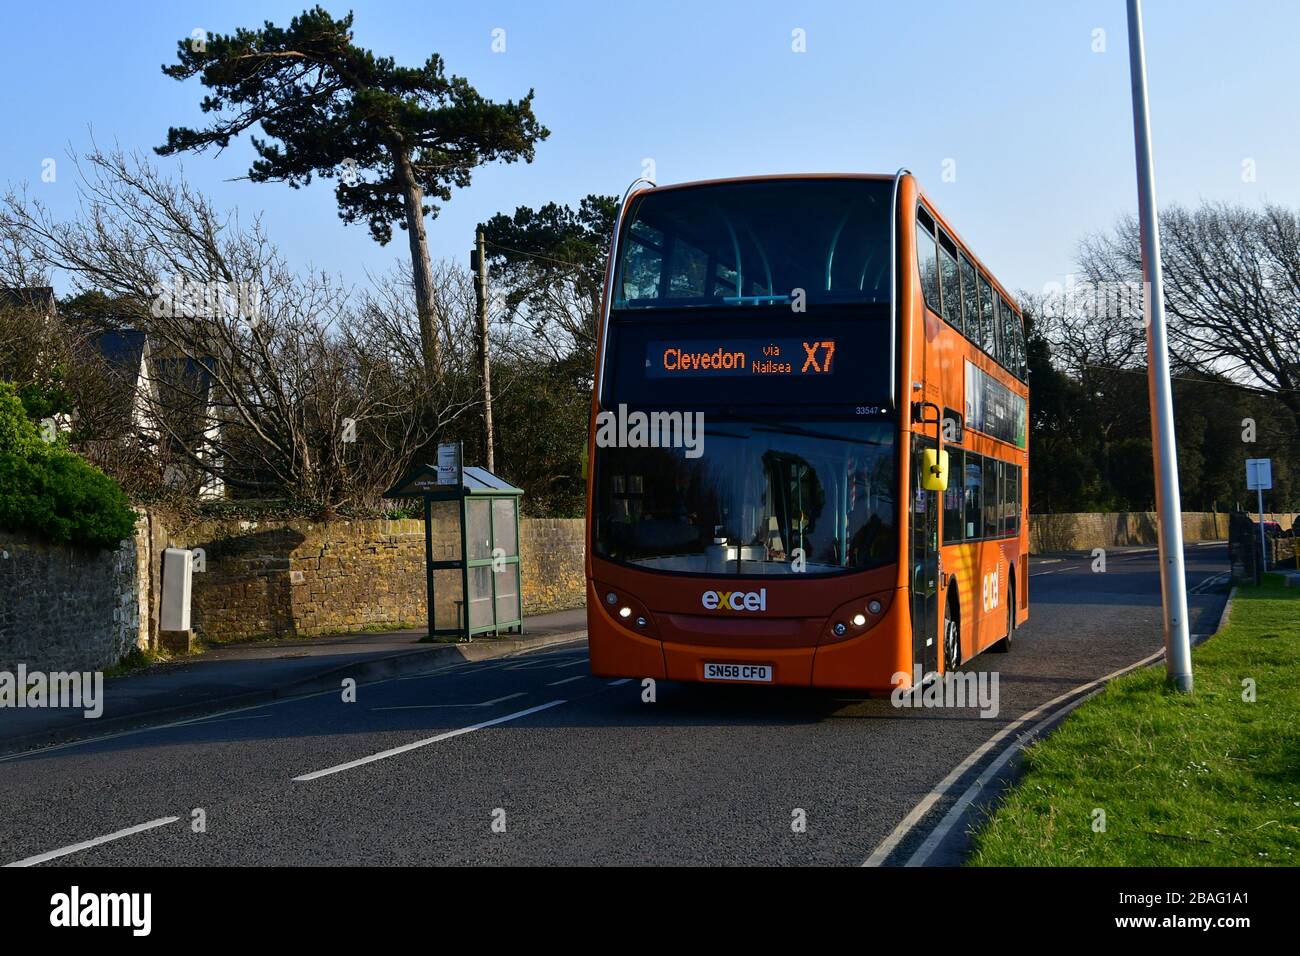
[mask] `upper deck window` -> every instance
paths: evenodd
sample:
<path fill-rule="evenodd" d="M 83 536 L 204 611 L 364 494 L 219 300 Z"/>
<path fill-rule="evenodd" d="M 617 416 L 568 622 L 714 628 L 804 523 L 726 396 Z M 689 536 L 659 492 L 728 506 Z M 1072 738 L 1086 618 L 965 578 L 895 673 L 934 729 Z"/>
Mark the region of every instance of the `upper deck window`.
<path fill-rule="evenodd" d="M 645 309 L 790 305 L 800 300 L 807 303 L 888 303 L 890 287 L 890 242 L 889 219 L 893 184 L 889 180 L 827 179 L 760 180 L 645 191 L 632 198 L 620 243 L 613 309 Z"/>
<path fill-rule="evenodd" d="M 940 271 L 942 290 L 942 300 L 943 316 L 946 321 L 960 331 L 963 329 L 961 294 L 957 254 L 955 243 L 940 229 L 939 236 Z"/>

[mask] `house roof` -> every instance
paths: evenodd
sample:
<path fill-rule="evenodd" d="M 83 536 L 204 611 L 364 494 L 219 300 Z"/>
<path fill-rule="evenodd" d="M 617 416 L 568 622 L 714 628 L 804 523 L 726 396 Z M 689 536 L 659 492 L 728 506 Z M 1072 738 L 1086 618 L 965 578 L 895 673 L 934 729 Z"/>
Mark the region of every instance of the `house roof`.
<path fill-rule="evenodd" d="M 54 312 L 56 306 L 53 287 L 0 287 L 0 307 L 7 308 L 34 308 L 47 312 Z"/>
<path fill-rule="evenodd" d="M 91 346 L 105 361 L 121 386 L 115 400 L 115 414 L 120 415 L 125 427 L 131 413 L 142 371 L 156 401 L 149 402 L 148 409 L 153 425 L 168 433 L 191 451 L 196 451 L 203 446 L 207 430 L 213 425 L 211 407 L 214 393 L 213 358 L 161 355 L 151 347 L 146 333 L 132 328 L 99 333 L 90 339 Z"/>
<path fill-rule="evenodd" d="M 158 402 L 162 416 L 171 431 L 192 451 L 197 451 L 202 445 L 207 431 L 213 424 L 211 410 L 214 386 L 211 357 L 196 358 L 179 356 L 160 357 L 155 354 L 149 358 L 150 377 L 157 389 Z"/>
<path fill-rule="evenodd" d="M 100 397 L 100 407 L 107 416 L 101 424 L 109 435 L 129 434 L 135 430 L 134 413 L 137 391 L 148 346 L 145 333 L 127 330 L 104 332 L 90 338 L 87 343 L 91 351 L 103 360 L 107 373 L 103 386 L 106 390 Z"/>
<path fill-rule="evenodd" d="M 91 338 L 91 345 L 108 363 L 115 372 L 134 383 L 138 377 L 147 343 L 146 333 L 134 330 L 107 331 Z"/>

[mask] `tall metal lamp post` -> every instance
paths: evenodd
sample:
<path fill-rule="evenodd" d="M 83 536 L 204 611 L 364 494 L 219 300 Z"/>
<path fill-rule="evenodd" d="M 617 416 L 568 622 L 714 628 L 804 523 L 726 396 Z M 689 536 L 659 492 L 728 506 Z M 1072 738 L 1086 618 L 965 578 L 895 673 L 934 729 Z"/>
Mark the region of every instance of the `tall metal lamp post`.
<path fill-rule="evenodd" d="M 1128 0 L 1128 28 L 1144 289 L 1144 301 L 1148 349 L 1148 385 L 1156 486 L 1166 669 L 1168 682 L 1179 691 L 1191 693 L 1193 687 L 1186 591 L 1180 497 L 1160 253 L 1159 229 L 1154 184 L 1140 0 Z"/>

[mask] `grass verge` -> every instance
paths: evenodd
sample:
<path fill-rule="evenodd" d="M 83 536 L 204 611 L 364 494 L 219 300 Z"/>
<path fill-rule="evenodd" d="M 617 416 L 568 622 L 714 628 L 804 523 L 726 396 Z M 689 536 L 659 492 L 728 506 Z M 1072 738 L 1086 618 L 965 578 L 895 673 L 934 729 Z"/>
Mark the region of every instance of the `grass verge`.
<path fill-rule="evenodd" d="M 155 664 L 165 662 L 172 659 L 166 652 L 153 650 L 144 650 L 137 647 L 133 647 L 122 657 L 119 662 L 104 669 L 103 673 L 106 678 L 121 677 L 147 668 Z"/>
<path fill-rule="evenodd" d="M 1193 651 L 1194 695 L 1180 695 L 1165 688 L 1163 667 L 1146 668 L 1120 678 L 1069 716 L 1056 731 L 1024 752 L 1023 778 L 976 830 L 971 866 L 1219 866 L 1300 864 L 1300 589 L 1286 589 L 1280 576 L 1268 575 L 1262 587 L 1242 587 L 1236 592 L 1229 626 Z M 1097 830 L 1097 811 L 1104 812 L 1104 830 Z"/>

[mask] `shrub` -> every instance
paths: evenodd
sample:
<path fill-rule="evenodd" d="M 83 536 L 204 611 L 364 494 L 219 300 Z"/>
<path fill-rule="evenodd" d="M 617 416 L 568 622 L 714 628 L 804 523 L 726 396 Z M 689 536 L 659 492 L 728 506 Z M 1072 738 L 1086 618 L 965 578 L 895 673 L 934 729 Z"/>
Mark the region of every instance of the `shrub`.
<path fill-rule="evenodd" d="M 0 381 L 0 527 L 33 532 L 53 542 L 107 548 L 132 535 L 136 518 L 122 489 L 107 476 L 60 443 L 50 444 L 43 442 L 34 424 L 27 417 L 12 385 Z"/>
<path fill-rule="evenodd" d="M 23 404 L 13 386 L 8 383 L 0 381 L 0 453 L 8 452 L 23 457 L 30 457 L 39 453 L 42 442 L 35 426 L 27 417 Z"/>

